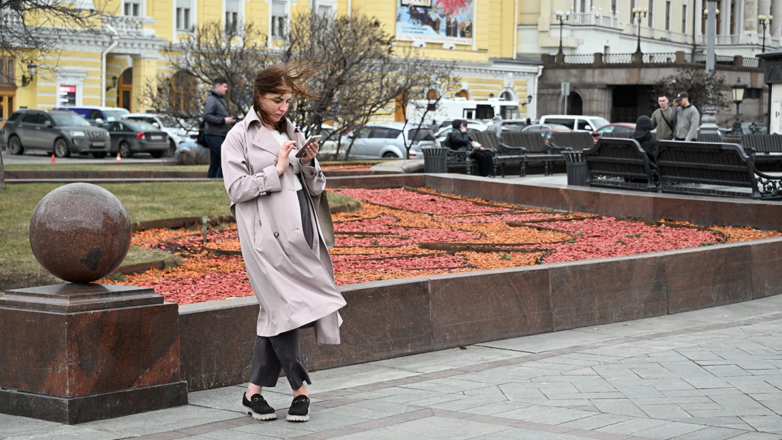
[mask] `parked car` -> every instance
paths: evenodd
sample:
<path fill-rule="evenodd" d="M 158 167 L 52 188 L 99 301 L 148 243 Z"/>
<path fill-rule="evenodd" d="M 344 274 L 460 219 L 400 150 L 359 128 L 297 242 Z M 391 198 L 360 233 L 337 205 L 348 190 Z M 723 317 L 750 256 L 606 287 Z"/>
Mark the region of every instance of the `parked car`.
<path fill-rule="evenodd" d="M 116 107 L 84 106 L 80 106 L 76 107 L 60 107 L 55 110 L 65 110 L 74 112 L 86 119 L 91 125 L 100 126 L 106 123 L 117 121 L 121 119 L 130 112 L 124 108 Z"/>
<path fill-rule="evenodd" d="M 635 130 L 636 124 L 632 123 L 614 123 L 603 126 L 593 133 L 594 140 L 597 141 L 606 133 L 618 134 L 622 136 L 631 137 Z"/>
<path fill-rule="evenodd" d="M 508 120 L 503 120 L 502 127 L 512 131 L 516 131 L 517 132 L 522 130 L 527 126 L 526 119 L 510 119 Z"/>
<path fill-rule="evenodd" d="M 154 158 L 159 158 L 169 151 L 169 142 L 168 135 L 151 124 L 144 122 L 121 120 L 123 121 L 116 121 L 103 125 L 111 135 L 111 154 L 119 153 L 121 157 L 130 157 L 138 153 L 150 153 Z"/>
<path fill-rule="evenodd" d="M 572 115 L 546 115 L 541 118 L 539 124 L 556 124 L 563 125 L 574 131 L 589 131 L 591 134 L 603 126 L 610 124 L 607 120 L 601 117 L 594 116 Z"/>
<path fill-rule="evenodd" d="M 190 135 L 194 134 L 198 135 L 198 129 L 197 124 L 190 124 L 184 120 L 175 118 L 168 115 L 162 115 L 147 113 L 130 113 L 122 117 L 123 120 L 127 120 L 145 122 L 154 126 L 159 130 L 163 131 L 169 136 L 170 152 L 172 155 L 176 150 L 177 145 L 190 140 Z M 192 126 L 195 129 L 187 129 Z"/>
<path fill-rule="evenodd" d="M 53 153 L 58 157 L 67 157 L 73 154 L 85 154 L 90 153 L 97 158 L 105 157 L 109 153 L 110 141 L 108 132 L 101 128 L 91 126 L 85 119 L 71 112 L 54 110 L 50 111 L 24 109 L 13 112 L 2 131 L 3 143 L 8 146 L 10 153 L 18 155 L 30 150 L 41 150 L 49 153 Z"/>
<path fill-rule="evenodd" d="M 342 140 L 343 148 L 347 148 L 351 141 L 355 140 L 350 153 L 350 158 L 359 158 L 363 159 L 376 158 L 404 158 L 406 154 L 405 143 L 413 140 L 412 151 L 420 141 L 432 136 L 432 131 L 425 129 L 418 129 L 417 125 L 406 125 L 401 122 L 392 122 L 390 123 L 370 123 L 355 132 L 349 134 Z M 403 137 L 403 127 L 406 131 Z M 416 154 L 420 154 L 418 148 Z"/>

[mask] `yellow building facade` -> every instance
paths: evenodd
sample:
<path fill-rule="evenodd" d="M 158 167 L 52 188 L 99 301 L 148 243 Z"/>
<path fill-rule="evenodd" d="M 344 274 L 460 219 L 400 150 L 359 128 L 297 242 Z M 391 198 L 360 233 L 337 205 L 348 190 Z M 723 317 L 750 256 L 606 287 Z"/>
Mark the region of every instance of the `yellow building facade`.
<path fill-rule="evenodd" d="M 158 74 L 168 70 L 164 49 L 170 43 L 186 37 L 193 28 L 208 21 L 234 22 L 239 23 L 251 21 L 269 35 L 269 45 L 282 44 L 292 16 L 309 13 L 313 8 L 320 14 L 363 14 L 375 16 L 395 39 L 398 47 L 418 47 L 423 57 L 457 61 L 457 74 L 461 79 L 460 89 L 448 93 L 473 100 L 502 99 L 518 102 L 521 117 L 536 117 L 528 104 L 533 98 L 540 72 L 539 63 L 516 61 L 516 33 L 521 13 L 519 0 L 109 0 L 99 33 L 67 34 L 57 42 L 58 52 L 33 59 L 38 69 L 24 87 L 19 80 L 5 86 L 0 83 L 0 118 L 7 118 L 12 111 L 19 108 L 49 109 L 64 106 L 95 106 L 124 107 L 133 112 L 146 112 L 143 98 L 147 84 L 153 84 Z M 26 66 L 14 65 L 13 77 L 29 76 Z M 394 120 L 392 108 L 383 118 Z"/>

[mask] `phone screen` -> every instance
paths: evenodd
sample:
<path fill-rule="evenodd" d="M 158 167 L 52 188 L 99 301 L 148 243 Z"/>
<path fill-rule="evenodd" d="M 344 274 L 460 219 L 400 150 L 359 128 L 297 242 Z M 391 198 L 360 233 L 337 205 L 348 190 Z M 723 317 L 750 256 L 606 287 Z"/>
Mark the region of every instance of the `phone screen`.
<path fill-rule="evenodd" d="M 310 144 L 314 142 L 318 142 L 322 137 L 321 135 L 314 135 L 307 138 L 307 139 L 301 147 L 299 147 L 299 150 L 295 156 L 295 157 L 299 158 L 304 156 L 306 153 L 306 147 Z"/>

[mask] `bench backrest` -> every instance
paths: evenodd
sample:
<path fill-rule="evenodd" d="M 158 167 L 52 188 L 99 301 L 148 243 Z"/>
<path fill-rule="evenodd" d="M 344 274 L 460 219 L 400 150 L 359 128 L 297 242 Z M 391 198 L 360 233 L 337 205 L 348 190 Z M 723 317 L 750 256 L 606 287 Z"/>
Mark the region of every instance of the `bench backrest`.
<path fill-rule="evenodd" d="M 528 154 L 545 154 L 549 152 L 549 148 L 546 144 L 545 140 L 541 133 L 531 132 L 526 132 L 522 133 L 517 133 L 513 135 L 516 140 L 513 145 L 521 144 L 519 146 L 526 148 Z"/>
<path fill-rule="evenodd" d="M 656 160 L 659 172 L 659 176 L 662 184 L 691 183 L 756 188 L 756 182 L 753 163 L 741 147 L 737 144 L 693 142 L 660 141 L 658 154 Z"/>
<path fill-rule="evenodd" d="M 492 149 L 498 152 L 500 148 L 499 143 L 499 138 L 493 133 L 486 131 L 481 132 L 474 132 L 470 134 L 471 139 L 481 144 L 482 147 Z"/>
<path fill-rule="evenodd" d="M 513 147 L 524 147 L 522 137 L 523 133 L 519 132 L 505 131 L 502 134 L 502 142 L 507 145 Z"/>
<path fill-rule="evenodd" d="M 648 156 L 637 141 L 633 139 L 617 138 L 601 138 L 596 145 L 583 151 L 584 159 L 587 165 L 590 180 L 599 175 L 604 176 L 644 179 L 651 183 L 653 182 L 650 162 Z"/>
<path fill-rule="evenodd" d="M 581 151 L 596 146 L 592 134 L 587 132 L 556 132 L 552 134 L 551 142 L 558 147 L 569 147 L 576 151 Z"/>
<path fill-rule="evenodd" d="M 763 135 L 743 135 L 741 138 L 741 145 L 746 150 L 751 148 L 757 153 L 782 153 L 782 136 L 775 134 L 767 134 Z"/>
<path fill-rule="evenodd" d="M 721 143 L 722 139 L 719 133 L 699 133 L 698 135 L 697 142 L 712 143 Z"/>

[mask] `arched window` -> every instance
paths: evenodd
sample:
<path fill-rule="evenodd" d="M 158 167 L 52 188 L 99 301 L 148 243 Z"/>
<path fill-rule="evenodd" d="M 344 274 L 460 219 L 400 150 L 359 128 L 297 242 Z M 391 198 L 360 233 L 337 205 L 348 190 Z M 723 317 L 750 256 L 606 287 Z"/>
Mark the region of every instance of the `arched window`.
<path fill-rule="evenodd" d="M 504 91 L 500 96 L 500 100 L 511 101 L 515 100 L 514 99 L 512 93 L 508 91 Z"/>
<path fill-rule="evenodd" d="M 434 89 L 430 89 L 427 93 L 426 95 L 426 99 L 431 100 L 437 100 L 438 98 L 438 94 Z"/>
<path fill-rule="evenodd" d="M 469 94 L 467 90 L 461 89 L 456 95 L 456 97 L 464 98 L 465 99 L 469 99 Z"/>

